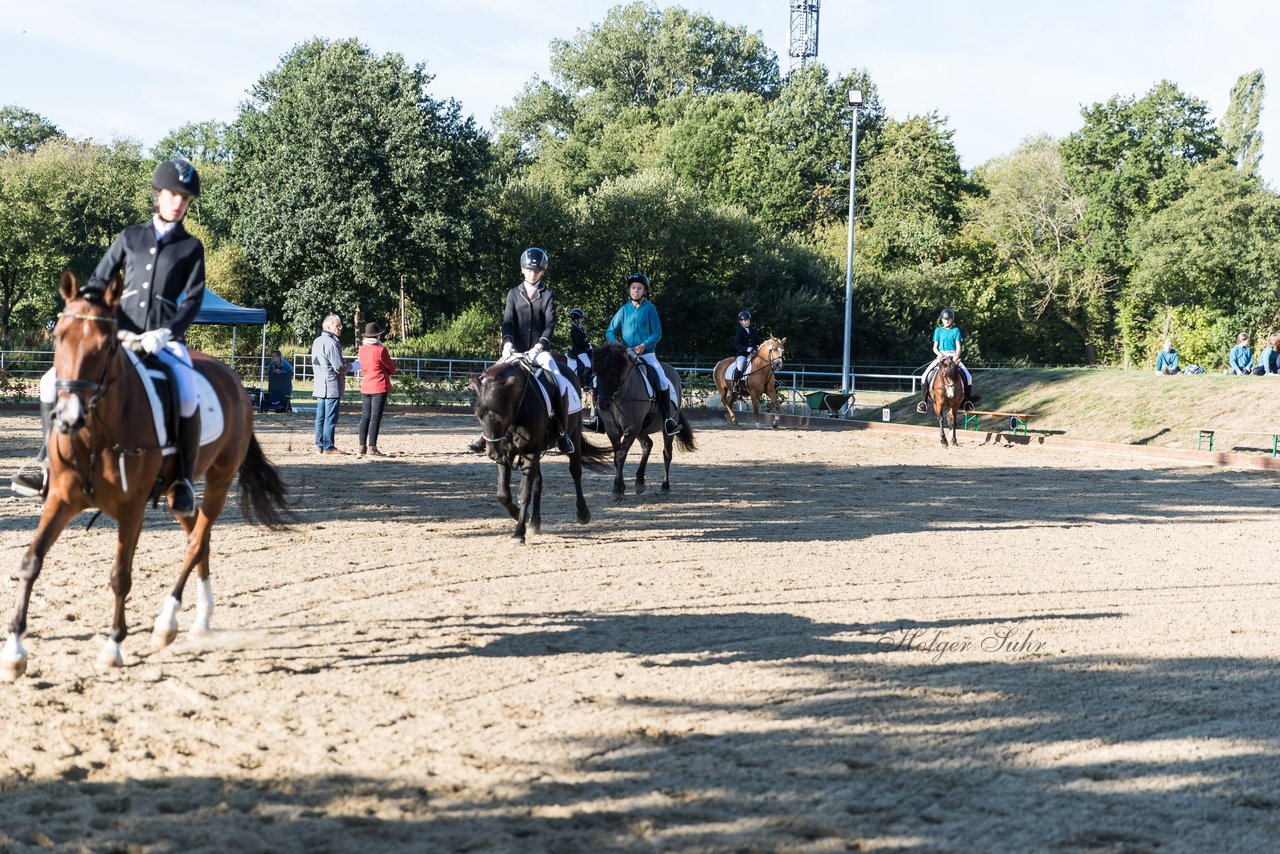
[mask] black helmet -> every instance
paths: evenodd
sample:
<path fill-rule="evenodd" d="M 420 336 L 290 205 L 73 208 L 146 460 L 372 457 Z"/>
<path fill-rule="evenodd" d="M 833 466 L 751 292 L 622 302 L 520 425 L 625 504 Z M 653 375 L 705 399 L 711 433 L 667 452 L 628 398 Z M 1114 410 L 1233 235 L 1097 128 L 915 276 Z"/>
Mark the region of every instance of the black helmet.
<path fill-rule="evenodd" d="M 648 278 L 644 273 L 636 272 L 630 275 L 626 281 L 628 288 L 632 283 L 639 282 L 643 284 L 645 288 L 646 296 L 650 290 L 650 283 Z"/>
<path fill-rule="evenodd" d="M 585 314 L 582 309 L 576 307 L 571 309 L 569 315 L 571 319 L 580 320 L 585 319 Z"/>
<path fill-rule="evenodd" d="M 955 319 L 955 313 L 950 307 L 942 309 L 940 315 L 940 319 L 948 319 L 954 321 Z"/>
<path fill-rule="evenodd" d="M 744 310 L 738 313 L 737 318 L 739 320 L 751 320 L 751 312 Z"/>
<path fill-rule="evenodd" d="M 527 269 L 541 270 L 546 271 L 548 264 L 548 257 L 546 252 L 539 248 L 531 248 L 525 250 L 522 254 L 520 260 L 520 267 Z"/>
<path fill-rule="evenodd" d="M 200 178 L 195 168 L 188 160 L 181 158 L 174 158 L 163 162 L 158 165 L 153 175 L 152 185 L 155 190 L 166 189 L 172 192 L 195 197 L 200 195 Z"/>

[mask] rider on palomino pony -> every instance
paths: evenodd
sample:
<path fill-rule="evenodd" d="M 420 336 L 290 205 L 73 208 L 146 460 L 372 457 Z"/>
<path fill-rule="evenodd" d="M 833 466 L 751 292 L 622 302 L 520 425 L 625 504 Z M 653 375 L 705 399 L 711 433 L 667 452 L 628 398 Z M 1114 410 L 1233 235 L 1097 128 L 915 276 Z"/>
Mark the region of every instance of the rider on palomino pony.
<path fill-rule="evenodd" d="M 106 252 L 80 293 L 104 292 L 112 279 L 124 268 L 124 289 L 118 308 L 117 321 L 121 333 L 131 333 L 141 347 L 168 366 L 176 383 L 180 418 L 176 435 L 181 478 L 174 483 L 168 497 L 172 511 L 187 517 L 195 514 L 195 497 L 192 476 L 200 443 L 200 421 L 197 396 L 190 356 L 182 342 L 188 326 L 195 320 L 202 303 L 205 287 L 204 247 L 199 239 L 187 232 L 182 222 L 193 199 L 200 195 L 200 178 L 195 168 L 185 159 L 176 158 L 162 162 L 153 173 L 153 219 L 124 229 Z M 26 496 L 44 495 L 47 489 L 47 441 L 57 396 L 55 371 L 51 368 L 40 381 L 40 405 L 44 440 L 36 458 L 25 464 L 12 478 L 13 491 Z"/>
<path fill-rule="evenodd" d="M 966 398 L 965 402 L 966 408 L 972 408 L 971 404 L 980 401 L 980 396 L 973 393 L 972 386 L 972 378 L 968 370 L 960 360 L 962 336 L 961 331 L 955 324 L 955 312 L 950 308 L 944 308 L 940 314 L 941 325 L 934 330 L 933 341 L 933 351 L 936 357 L 925 370 L 923 381 L 923 399 L 917 406 L 917 412 L 922 413 L 926 412 L 929 392 L 933 376 L 941 359 L 945 357 L 952 357 L 964 378 Z"/>
<path fill-rule="evenodd" d="M 580 406 L 575 392 L 560 372 L 550 350 L 556 322 L 555 295 L 542 282 L 548 263 L 547 253 L 541 249 L 530 247 L 523 252 L 520 259 L 523 281 L 508 291 L 502 323 L 503 344 L 500 360 L 505 360 L 517 352 L 522 353 L 537 365 L 553 375 L 560 390 L 554 403 L 558 432 L 557 449 L 566 454 L 574 453 L 574 445 L 569 435 L 568 420 L 570 401 L 565 399 L 572 395 L 574 405 Z M 485 450 L 486 444 L 483 435 L 466 447 L 480 454 Z"/>
<path fill-rule="evenodd" d="M 749 311 L 743 310 L 737 316 L 739 325 L 735 331 L 735 361 L 726 371 L 725 379 L 739 396 L 746 393 L 746 378 L 750 371 L 750 360 L 761 343 L 759 335 L 751 326 L 752 319 Z"/>
<path fill-rule="evenodd" d="M 662 333 L 660 321 L 656 309 L 648 299 L 650 287 L 646 274 L 637 272 L 630 275 L 627 280 L 630 302 L 623 304 L 616 313 L 607 328 L 605 337 L 610 341 L 621 341 L 634 353 L 652 367 L 660 386 L 660 391 L 655 391 L 654 397 L 664 419 L 664 433 L 672 437 L 680 432 L 680 426 L 672 414 L 678 408 L 679 402 L 675 397 L 676 392 L 658 361 L 655 350 Z"/>

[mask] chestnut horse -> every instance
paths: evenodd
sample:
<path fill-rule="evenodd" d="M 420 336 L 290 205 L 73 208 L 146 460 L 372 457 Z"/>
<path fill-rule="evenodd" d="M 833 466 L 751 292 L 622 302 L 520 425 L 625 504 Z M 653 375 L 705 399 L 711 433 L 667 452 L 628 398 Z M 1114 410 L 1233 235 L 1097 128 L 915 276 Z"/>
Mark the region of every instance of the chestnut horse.
<path fill-rule="evenodd" d="M 780 422 L 781 406 L 775 373 L 782 367 L 786 338 L 769 337 L 758 347 L 749 364 L 749 371 L 745 379 L 747 395 L 742 395 L 733 389 L 734 383 L 726 379 L 728 368 L 735 362 L 734 357 L 721 360 L 714 368 L 713 377 L 723 405 L 727 411 L 729 423 L 736 425 L 737 421 L 732 405 L 737 400 L 750 397 L 754 416 L 754 423 L 759 424 L 759 406 L 761 398 L 767 395 L 773 399 L 774 408 L 772 425 L 775 429 Z"/>
<path fill-rule="evenodd" d="M 147 393 L 118 336 L 117 307 L 124 282 L 117 276 L 104 291 L 79 291 L 74 275 L 64 272 L 59 289 L 66 304 L 54 329 L 54 365 L 59 393 L 48 441 L 48 492 L 35 536 L 19 567 L 16 607 L 0 657 L 0 677 L 11 682 L 25 673 L 28 659 L 23 644 L 31 592 L 49 550 L 73 517 L 93 506 L 118 521 L 118 544 L 110 581 L 116 599 L 111 630 L 97 661 L 104 667 L 123 666 L 121 644 L 128 633 L 124 606 L 131 587 L 132 562 L 153 488 L 170 483 L 178 475 L 176 454 L 167 456 L 159 446 Z M 195 516 L 178 518 L 188 537 L 182 570 L 154 625 L 153 642 L 164 647 L 176 638 L 178 612 L 185 583 L 194 568 L 198 572 L 196 617 L 190 631 L 195 637 L 209 632 L 213 602 L 209 563 L 211 529 L 220 515 L 231 483 L 239 473 L 242 511 L 247 521 L 281 529 L 286 526 L 285 488 L 275 467 L 266 459 L 253 433 L 253 408 L 237 374 L 221 362 L 200 353 L 192 353 L 193 366 L 212 386 L 222 407 L 224 428 L 220 436 L 200 449 L 194 474 L 205 478 L 204 498 Z"/>
<path fill-rule="evenodd" d="M 541 532 L 540 504 L 542 489 L 541 455 L 557 445 L 557 428 L 555 420 L 547 411 L 545 400 L 538 390 L 532 362 L 509 358 L 490 367 L 471 380 L 475 395 L 474 412 L 480 423 L 490 458 L 497 464 L 498 480 L 497 500 L 517 522 L 512 539 L 523 544 L 527 526 L 531 524 L 536 534 Z M 586 524 L 591 518 L 581 485 L 583 463 L 596 470 L 606 470 L 610 450 L 585 442 L 581 429 L 581 411 L 568 417 L 570 438 L 575 450 L 567 456 L 576 494 L 578 523 Z M 512 467 L 524 470 L 519 505 L 512 501 L 510 483 Z M 577 377 L 566 369 L 562 372 L 576 387 Z M 554 381 L 549 393 L 556 393 Z"/>
<path fill-rule="evenodd" d="M 948 445 L 945 429 L 947 413 L 950 413 L 951 445 L 956 445 L 956 426 L 961 417 L 960 413 L 964 410 L 965 396 L 965 387 L 962 374 L 954 358 L 948 356 L 941 359 L 933 377 L 930 388 L 930 394 L 939 425 L 941 441 L 944 446 Z"/>

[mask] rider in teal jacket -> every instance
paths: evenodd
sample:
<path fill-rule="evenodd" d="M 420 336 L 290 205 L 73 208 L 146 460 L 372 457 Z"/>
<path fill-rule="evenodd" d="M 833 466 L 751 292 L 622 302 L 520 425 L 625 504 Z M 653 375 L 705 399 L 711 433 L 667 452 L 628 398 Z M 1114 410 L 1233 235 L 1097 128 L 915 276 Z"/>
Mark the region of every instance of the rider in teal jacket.
<path fill-rule="evenodd" d="M 629 346 L 644 344 L 644 352 L 652 352 L 661 338 L 662 332 L 660 320 L 656 308 L 646 297 L 641 303 L 628 302 L 622 305 L 615 314 L 606 331 L 606 338 L 611 341 L 621 341 Z"/>
<path fill-rule="evenodd" d="M 629 350 L 651 367 L 660 388 L 655 391 L 655 400 L 663 417 L 663 427 L 666 435 L 676 435 L 681 429 L 674 415 L 679 405 L 676 389 L 666 375 L 656 356 L 655 347 L 661 337 L 661 325 L 656 309 L 648 299 L 650 286 L 648 278 L 645 274 L 637 272 L 628 277 L 627 284 L 630 300 L 620 307 L 607 327 L 606 338 L 614 342 L 621 341 Z"/>

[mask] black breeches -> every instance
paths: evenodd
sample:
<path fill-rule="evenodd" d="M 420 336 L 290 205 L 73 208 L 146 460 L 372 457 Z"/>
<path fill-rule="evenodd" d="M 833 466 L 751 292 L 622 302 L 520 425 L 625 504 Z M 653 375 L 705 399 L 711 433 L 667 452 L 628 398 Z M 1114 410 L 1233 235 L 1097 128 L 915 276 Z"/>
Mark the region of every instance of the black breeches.
<path fill-rule="evenodd" d="M 359 445 L 364 446 L 377 444 L 380 424 L 388 395 L 387 393 L 362 395 L 362 410 L 359 428 Z"/>

